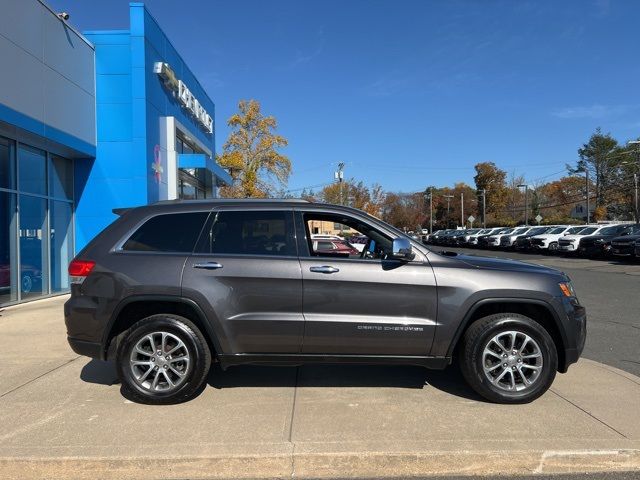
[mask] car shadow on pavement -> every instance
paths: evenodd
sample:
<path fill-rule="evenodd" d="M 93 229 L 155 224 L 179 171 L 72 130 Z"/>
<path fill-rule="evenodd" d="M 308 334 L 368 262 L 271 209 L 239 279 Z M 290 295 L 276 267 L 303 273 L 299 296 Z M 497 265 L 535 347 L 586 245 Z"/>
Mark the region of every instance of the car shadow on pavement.
<path fill-rule="evenodd" d="M 444 370 L 430 370 L 415 366 L 364 365 L 308 365 L 297 367 L 250 365 L 232 367 L 223 371 L 217 363 L 211 367 L 207 382 L 208 386 L 218 389 L 253 387 L 335 387 L 419 389 L 433 388 L 458 397 L 482 402 L 486 401 L 468 387 L 457 365 L 453 365 Z M 88 383 L 110 386 L 120 383 L 114 362 L 92 359 L 81 369 L 80 379 Z"/>
<path fill-rule="evenodd" d="M 103 385 L 112 385 L 120 383 L 114 361 L 103 361 L 95 359 L 91 359 L 81 370 L 80 377 L 84 382 Z"/>
<path fill-rule="evenodd" d="M 223 370 L 218 365 L 214 365 L 209 375 L 208 384 L 217 389 L 251 387 L 356 387 L 363 388 L 372 387 L 421 389 L 431 387 L 462 398 L 480 401 L 486 401 L 468 387 L 458 367 L 454 365 L 444 370 L 429 370 L 421 367 L 407 366 L 363 365 L 308 365 L 297 367 L 249 366 L 238 366 Z"/>

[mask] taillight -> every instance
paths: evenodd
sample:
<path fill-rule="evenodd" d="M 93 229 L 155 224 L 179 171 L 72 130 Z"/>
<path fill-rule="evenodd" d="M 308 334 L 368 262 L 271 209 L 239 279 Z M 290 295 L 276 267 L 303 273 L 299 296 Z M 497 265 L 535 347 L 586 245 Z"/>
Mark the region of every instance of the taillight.
<path fill-rule="evenodd" d="M 68 271 L 71 283 L 81 284 L 84 280 L 91 272 L 95 265 L 95 261 L 81 260 L 74 260 L 69 264 Z"/>

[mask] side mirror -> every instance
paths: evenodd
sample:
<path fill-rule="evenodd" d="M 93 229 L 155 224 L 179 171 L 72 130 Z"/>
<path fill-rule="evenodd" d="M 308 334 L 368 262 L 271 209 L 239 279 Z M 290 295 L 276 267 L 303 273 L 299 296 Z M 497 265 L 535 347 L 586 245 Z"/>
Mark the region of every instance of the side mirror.
<path fill-rule="evenodd" d="M 392 258 L 403 261 L 411 261 L 415 256 L 412 251 L 412 247 L 410 241 L 405 238 L 397 238 L 393 240 L 392 247 Z"/>

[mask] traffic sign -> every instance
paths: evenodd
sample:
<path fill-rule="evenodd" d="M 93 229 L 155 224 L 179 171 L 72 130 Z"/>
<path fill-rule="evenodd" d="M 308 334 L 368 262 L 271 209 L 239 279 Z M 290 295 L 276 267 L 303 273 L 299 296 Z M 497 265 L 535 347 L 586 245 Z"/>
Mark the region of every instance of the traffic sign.
<path fill-rule="evenodd" d="M 538 214 L 535 218 L 535 220 L 536 220 L 539 225 L 540 223 L 543 218 L 542 216 Z"/>

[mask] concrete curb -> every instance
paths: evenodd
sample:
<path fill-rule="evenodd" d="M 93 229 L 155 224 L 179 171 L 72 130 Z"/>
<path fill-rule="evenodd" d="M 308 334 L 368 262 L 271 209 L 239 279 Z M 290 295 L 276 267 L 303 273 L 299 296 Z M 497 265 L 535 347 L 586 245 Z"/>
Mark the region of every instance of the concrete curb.
<path fill-rule="evenodd" d="M 58 458 L 0 458 L 0 478 L 22 480 L 46 478 L 88 480 L 98 478 L 106 480 L 126 479 L 155 480 L 182 478 L 199 479 L 308 478 L 320 479 L 343 478 L 399 478 L 442 475 L 502 475 L 553 474 L 579 472 L 640 471 L 640 449 L 620 450 L 553 450 L 531 451 L 441 451 L 410 453 L 360 452 L 334 453 L 305 453 L 254 455 L 234 455 L 205 457 L 119 458 L 74 457 Z"/>

